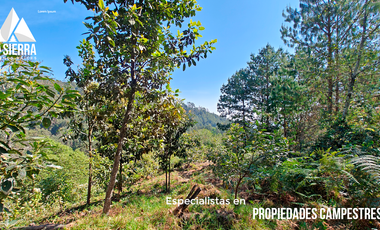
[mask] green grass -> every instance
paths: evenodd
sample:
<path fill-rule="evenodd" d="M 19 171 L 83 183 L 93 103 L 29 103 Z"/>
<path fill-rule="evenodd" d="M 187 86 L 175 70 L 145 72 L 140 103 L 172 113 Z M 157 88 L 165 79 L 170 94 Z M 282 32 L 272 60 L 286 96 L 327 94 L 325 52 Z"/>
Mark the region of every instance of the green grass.
<path fill-rule="evenodd" d="M 210 196 L 215 196 L 221 199 L 233 199 L 233 195 L 228 191 L 224 189 L 216 187 L 206 181 L 207 175 L 211 171 L 203 172 L 195 173 L 189 178 L 182 177 L 180 172 L 176 172 L 172 173 L 171 190 L 170 194 L 164 193 L 164 184 L 165 176 L 163 175 L 154 178 L 142 180 L 133 186 L 123 189 L 127 191 L 119 202 L 113 202 L 109 215 L 102 215 L 102 208 L 103 202 L 99 202 L 89 207 L 82 209 L 73 210 L 59 215 L 50 214 L 51 217 L 35 222 L 39 224 L 46 223 L 59 223 L 67 224 L 67 229 L 273 229 L 273 223 L 266 221 L 252 219 L 252 207 L 261 207 L 260 204 L 251 204 L 236 206 L 232 204 L 228 205 L 190 205 L 183 219 L 174 216 L 171 212 L 176 206 L 166 204 L 166 197 L 169 196 L 175 199 L 186 197 L 192 185 L 197 184 L 201 186 L 202 190 L 198 197 L 199 198 Z"/>
<path fill-rule="evenodd" d="M 249 202 L 245 205 L 240 205 L 236 206 L 232 203 L 234 195 L 231 191 L 222 188 L 220 184 L 211 184 L 210 180 L 215 183 L 212 173 L 209 169 L 200 167 L 198 165 L 186 171 L 173 172 L 171 176 L 171 192 L 166 195 L 164 186 L 165 182 L 165 175 L 161 175 L 150 179 L 142 179 L 134 185 L 124 188 L 124 192 L 119 202 L 113 202 L 109 215 L 103 215 L 102 210 L 104 194 L 97 194 L 92 200 L 95 202 L 90 206 L 85 206 L 82 200 L 81 204 L 70 204 L 69 209 L 64 212 L 57 212 L 57 207 L 42 207 L 38 210 L 33 211 L 35 217 L 28 222 L 22 222 L 19 226 L 24 226 L 34 222 L 36 225 L 49 223 L 66 224 L 67 229 L 160 229 L 227 229 L 326 229 L 325 223 L 321 221 L 308 222 L 287 220 L 270 220 L 252 219 L 253 208 L 270 207 L 276 207 L 279 205 L 267 199 L 262 200 L 258 202 Z M 210 198 L 229 199 L 232 204 L 218 205 L 190 205 L 188 209 L 184 214 L 183 218 L 179 218 L 173 215 L 171 211 L 175 209 L 176 205 L 170 205 L 166 204 L 166 197 L 170 196 L 173 199 L 185 198 L 194 184 L 198 184 L 202 189 L 202 191 L 197 198 L 212 197 Z"/>

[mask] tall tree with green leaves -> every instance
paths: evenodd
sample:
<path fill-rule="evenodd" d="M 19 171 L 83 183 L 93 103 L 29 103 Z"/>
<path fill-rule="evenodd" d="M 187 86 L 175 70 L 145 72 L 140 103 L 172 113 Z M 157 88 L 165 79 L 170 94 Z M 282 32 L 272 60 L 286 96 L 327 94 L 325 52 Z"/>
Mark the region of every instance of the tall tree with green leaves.
<path fill-rule="evenodd" d="M 316 88 L 320 91 L 322 96 L 319 102 L 325 106 L 325 111 L 331 120 L 334 108 L 336 114 L 345 120 L 353 97 L 358 77 L 365 76 L 366 71 L 377 68 L 379 64 L 378 60 L 374 56 L 373 51 L 377 49 L 375 45 L 379 36 L 379 16 L 378 5 L 369 0 L 356 0 L 352 1 L 336 0 L 330 0 L 326 1 L 322 0 L 313 1 L 309 0 L 300 0 L 300 10 L 289 7 L 286 10 L 287 12 L 283 14 L 287 23 L 291 23 L 290 26 L 283 25 L 281 31 L 284 42 L 290 46 L 305 50 L 320 63 L 320 69 L 311 82 L 311 87 Z"/>
<path fill-rule="evenodd" d="M 232 122 L 241 124 L 244 127 L 246 127 L 248 123 L 255 119 L 255 115 L 253 112 L 255 108 L 254 105 L 254 99 L 252 93 L 252 85 L 250 73 L 248 69 L 241 69 L 228 79 L 228 83 L 222 85 L 221 90 L 221 95 L 217 107 L 218 111 L 222 117 L 226 117 Z"/>
<path fill-rule="evenodd" d="M 303 92 L 297 81 L 296 82 L 292 76 L 283 76 L 275 78 L 271 81 L 274 86 L 270 99 L 272 114 L 272 116 L 277 118 L 283 129 L 284 137 L 289 137 L 293 136 L 293 128 L 296 124 L 293 122 L 299 122 L 297 118 L 298 113 L 301 112 L 302 107 L 300 105 L 302 102 L 302 95 L 299 95 Z"/>
<path fill-rule="evenodd" d="M 271 111 L 270 98 L 272 90 L 274 86 L 271 82 L 271 77 L 277 76 L 281 63 L 280 58 L 283 54 L 282 49 L 277 50 L 273 47 L 268 44 L 264 48 L 260 49 L 257 55 L 252 54 L 250 60 L 248 64 L 251 77 L 251 83 L 253 103 L 255 106 L 255 111 L 260 121 L 265 124 L 268 129 L 272 125 L 273 121 L 271 117 Z"/>
<path fill-rule="evenodd" d="M 98 91 L 99 84 L 93 81 L 93 75 L 96 75 L 98 71 L 94 65 L 95 57 L 95 53 L 92 45 L 89 41 L 83 40 L 78 47 L 79 55 L 83 61 L 81 66 L 77 72 L 71 69 L 72 61 L 67 55 L 64 59 L 65 66 L 69 67 L 66 72 L 66 76 L 70 82 L 75 82 L 78 87 L 82 90 L 82 96 L 77 98 L 78 110 L 71 114 L 71 120 L 70 125 L 73 135 L 69 135 L 73 137 L 73 138 L 82 140 L 87 146 L 89 161 L 88 181 L 87 198 L 87 204 L 89 205 L 91 201 L 92 175 L 93 167 L 92 168 L 93 142 L 95 137 L 94 133 L 98 130 L 100 130 L 99 125 L 103 123 L 101 118 L 102 114 L 101 108 L 104 104 L 104 98 Z"/>
<path fill-rule="evenodd" d="M 305 131 L 298 127 L 304 122 L 302 118 L 303 114 L 302 113 L 308 103 L 309 103 L 307 95 L 305 95 L 307 88 L 303 84 L 303 82 L 298 80 L 298 73 L 296 67 L 296 60 L 294 56 L 284 52 L 278 55 L 278 59 L 280 63 L 280 67 L 276 75 L 272 76 L 270 80 L 271 85 L 273 85 L 269 99 L 271 117 L 273 117 L 274 122 L 278 123 L 282 128 L 284 137 L 296 140 L 300 143 L 299 147 L 301 147 L 301 141 L 302 132 Z"/>
<path fill-rule="evenodd" d="M 136 94 L 133 117 L 128 125 L 128 131 L 126 135 L 126 140 L 121 157 L 120 162 L 118 183 L 117 185 L 119 194 L 121 193 L 123 181 L 123 164 L 132 161 L 137 162 L 146 154 L 150 152 L 160 152 L 164 147 L 165 138 L 171 127 L 176 127 L 180 125 L 180 122 L 185 116 L 184 112 L 177 100 L 178 90 L 173 92 L 168 84 L 165 91 L 157 91 L 155 95 L 151 94 L 144 94 L 138 91 Z M 108 117 L 102 130 L 102 134 L 98 136 L 97 151 L 102 155 L 107 157 L 112 160 L 114 158 L 115 146 L 118 140 L 118 133 L 121 127 L 122 119 L 122 107 L 119 107 L 113 115 Z"/>
<path fill-rule="evenodd" d="M 87 39 L 93 41 L 99 58 L 95 62 L 97 67 L 102 73 L 94 77 L 103 93 L 109 100 L 118 101 L 126 97 L 127 103 L 124 114 L 109 184 L 106 194 L 103 213 L 108 214 L 110 208 L 112 195 L 128 125 L 131 119 L 131 113 L 134 108 L 135 93 L 138 91 L 147 92 L 160 89 L 162 85 L 168 84 L 170 80 L 169 73 L 182 65 L 183 69 L 196 63 L 201 58 L 206 58 L 213 48 L 212 44 L 217 41 L 205 42 L 199 46 L 195 46 L 195 40 L 200 36 L 199 31 L 204 29 L 200 22 L 190 21 L 186 27 L 175 35 L 171 27 L 182 27 L 186 18 L 194 17 L 196 12 L 202 9 L 192 0 L 173 1 L 155 0 L 146 1 L 134 0 L 121 1 L 117 0 L 70 0 L 74 2 L 80 2 L 89 10 L 95 10 L 95 16 L 86 18 L 91 21 L 85 24 L 89 31 Z"/>

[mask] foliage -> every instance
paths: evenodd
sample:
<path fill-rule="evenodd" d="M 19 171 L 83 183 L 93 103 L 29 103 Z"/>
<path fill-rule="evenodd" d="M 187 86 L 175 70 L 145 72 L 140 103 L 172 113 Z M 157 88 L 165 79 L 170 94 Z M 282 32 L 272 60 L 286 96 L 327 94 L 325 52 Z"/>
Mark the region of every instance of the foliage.
<path fill-rule="evenodd" d="M 371 128 L 365 128 L 359 127 L 355 125 L 350 125 L 343 121 L 338 120 L 321 136 L 317 140 L 312 149 L 325 149 L 339 150 L 337 149 L 353 146 L 361 146 L 360 148 L 364 151 L 371 152 L 371 149 L 375 149 L 379 147 L 380 143 L 378 141 L 380 137 L 379 131 Z"/>
<path fill-rule="evenodd" d="M 157 160 L 156 160 L 153 152 L 149 152 L 151 153 L 145 154 L 142 156 L 141 160 L 138 160 L 126 162 L 123 168 L 123 174 L 125 178 L 124 180 L 127 185 L 132 185 L 141 179 L 150 178 L 151 178 L 158 175 L 159 171 L 159 164 Z"/>
<path fill-rule="evenodd" d="M 181 139 L 182 135 L 187 131 L 187 129 L 193 125 L 193 121 L 185 115 L 183 114 L 184 112 L 183 108 L 177 108 L 178 113 L 172 113 L 175 117 L 167 117 L 168 121 L 164 123 L 164 128 L 165 132 L 163 138 L 163 143 L 162 141 L 163 146 L 162 151 L 158 152 L 157 156 L 159 160 L 159 163 L 161 167 L 165 172 L 168 176 L 166 180 L 166 191 L 169 192 L 170 190 L 170 174 L 172 169 L 171 166 L 171 160 L 172 156 L 176 156 L 186 158 L 186 149 L 190 144 L 185 141 L 186 140 Z M 176 106 L 180 106 L 179 102 Z"/>
<path fill-rule="evenodd" d="M 101 191 L 103 192 L 106 190 L 107 186 L 109 183 L 109 173 L 112 168 L 112 161 L 107 157 L 102 157 L 99 153 L 95 152 L 92 159 L 93 161 L 93 183 L 98 186 L 99 186 Z"/>
<path fill-rule="evenodd" d="M 248 69 L 243 69 L 236 72 L 232 77 L 228 79 L 228 83 L 226 85 L 222 85 L 221 90 L 221 95 L 218 104 L 218 111 L 222 117 L 226 117 L 232 122 L 241 124 L 244 127 L 255 119 L 255 114 L 251 113 L 255 108 L 255 98 L 253 94 L 253 82 Z"/>
<path fill-rule="evenodd" d="M 67 202 L 74 202 L 79 199 L 79 194 L 78 191 L 75 198 L 74 191 L 86 182 L 86 173 L 88 160 L 84 153 L 78 151 L 74 151 L 69 147 L 59 143 L 49 140 L 52 147 L 47 153 L 48 158 L 56 162 L 57 165 L 61 166 L 61 169 L 44 169 L 36 179 L 38 183 L 37 188 L 41 189 L 43 201 L 48 203 L 53 197 L 59 199 L 62 203 Z"/>
<path fill-rule="evenodd" d="M 37 214 L 44 212 L 44 210 L 58 206 L 60 209 L 83 201 L 82 196 L 84 189 L 84 183 L 86 182 L 87 158 L 81 151 L 74 151 L 69 147 L 58 142 L 48 139 L 44 139 L 50 148 L 44 149 L 44 153 L 48 161 L 57 164 L 54 168 L 50 167 L 46 167 L 41 169 L 38 175 L 36 175 L 31 179 L 22 181 L 22 188 L 5 199 L 5 203 L 11 212 L 7 215 L 3 215 L 5 221 L 21 221 L 30 219 Z"/>
<path fill-rule="evenodd" d="M 237 124 L 233 124 L 226 134 L 226 138 L 224 140 L 224 148 L 217 154 L 210 154 L 210 160 L 214 163 L 213 170 L 215 174 L 225 181 L 233 179 L 232 181 L 235 185 L 235 199 L 237 198 L 239 185 L 245 177 L 252 177 L 261 165 L 266 165 L 263 167 L 271 167 L 275 166 L 284 160 L 284 159 L 288 153 L 288 146 L 289 144 L 287 140 L 282 138 L 278 139 L 271 133 L 266 132 L 266 130 L 259 130 L 253 126 L 248 132 L 242 127 Z"/>
<path fill-rule="evenodd" d="M 359 186 L 357 181 L 352 173 L 353 165 L 349 163 L 348 159 L 342 157 L 338 151 L 328 151 L 317 150 L 309 156 L 289 158 L 273 168 L 266 168 L 262 166 L 254 176 L 259 177 L 253 180 L 253 185 L 260 193 L 267 192 L 274 192 L 280 195 L 288 193 L 298 197 L 305 202 L 317 201 L 323 203 L 332 200 L 336 202 L 340 202 L 342 198 L 341 194 L 350 193 L 354 191 L 350 189 L 351 185 Z M 316 155 L 323 156 L 318 160 L 314 159 Z"/>
<path fill-rule="evenodd" d="M 41 190 L 42 194 L 43 202 L 54 202 L 58 201 L 58 202 L 62 208 L 63 203 L 70 201 L 74 201 L 76 199 L 72 196 L 74 187 L 72 183 L 70 183 L 70 177 L 61 171 L 58 170 L 56 171 L 51 172 L 49 176 L 44 178 L 40 181 L 39 186 L 43 189 Z"/>
<path fill-rule="evenodd" d="M 378 50 L 375 45 L 379 35 L 380 31 L 378 24 L 380 19 L 378 10 L 370 0 L 338 1 L 339 0 L 325 2 L 321 0 L 316 1 L 300 0 L 300 10 L 288 7 L 283 15 L 286 22 L 292 25 L 283 25 L 281 29 L 282 38 L 287 45 L 301 49 L 305 49 L 309 55 L 313 57 L 312 65 L 319 62 L 319 68 L 313 72 L 319 74 L 310 75 L 310 82 L 316 90 L 319 98 L 319 102 L 327 106 L 324 109 L 327 120 L 332 121 L 333 111 L 345 120 L 349 111 L 350 106 L 354 98 L 357 91 L 363 82 L 357 81 L 361 77 L 372 74 L 379 64 L 377 57 Z"/>
<path fill-rule="evenodd" d="M 3 204 L 3 199 L 22 188 L 23 181 L 28 177 L 33 179 L 41 169 L 49 165 L 46 164 L 47 157 L 45 148 L 49 145 L 47 142 L 41 139 L 26 136 L 26 130 L 31 127 L 42 124 L 45 128 L 51 125 L 51 117 L 57 117 L 62 113 L 74 107 L 73 100 L 78 96 L 78 92 L 67 88 L 63 89 L 59 84 L 53 83 L 53 89 L 43 82 L 53 82 L 53 80 L 45 75 L 50 73 L 49 68 L 42 66 L 37 62 L 27 61 L 23 59 L 14 57 L 6 57 L 1 66 L 0 85 L 1 85 L 0 98 L 0 134 L 1 138 L 0 143 L 1 164 L 0 173 L 0 180 L 2 190 L 0 194 L 0 212 L 4 211 Z"/>
<path fill-rule="evenodd" d="M 76 102 L 78 106 L 78 111 L 71 114 L 70 130 L 74 139 L 79 139 L 86 145 L 89 159 L 88 175 L 87 204 L 91 204 L 92 176 L 92 170 L 93 143 L 96 136 L 96 132 L 104 127 L 104 117 L 107 112 L 104 99 L 100 93 L 99 95 L 99 84 L 91 79 L 100 72 L 93 65 L 95 57 L 95 53 L 92 45 L 89 41 L 83 40 L 77 48 L 79 51 L 79 56 L 83 59 L 82 67 L 78 69 L 78 73 L 74 73 L 70 67 L 72 63 L 69 57 L 65 57 L 64 62 L 69 68 L 66 74 L 72 83 L 74 80 L 81 89 L 83 93 L 83 96 L 78 98 Z"/>
<path fill-rule="evenodd" d="M 189 133 L 185 133 L 180 137 L 179 144 L 180 148 L 178 152 L 177 150 L 176 156 L 179 158 L 179 162 L 171 168 L 173 168 L 181 166 L 183 164 L 188 164 L 194 162 L 201 162 L 205 160 L 204 157 L 204 151 L 203 147 L 201 143 L 201 138 L 195 132 L 191 132 Z M 206 130 L 209 132 L 211 131 Z"/>
<path fill-rule="evenodd" d="M 89 10 L 93 10 L 97 13 L 92 17 L 87 17 L 92 21 L 84 23 L 88 30 L 88 40 L 92 40 L 99 58 L 92 63 L 93 67 L 100 71 L 98 75 L 90 76 L 90 80 L 98 81 L 103 96 L 116 104 L 120 103 L 127 98 L 127 104 L 123 116 L 121 128 L 109 184 L 106 195 L 104 213 L 108 213 L 111 203 L 111 197 L 115 183 L 128 124 L 138 116 L 132 116 L 136 92 L 144 94 L 157 91 L 170 81 L 169 74 L 177 67 L 183 66 L 184 71 L 187 66 L 196 65 L 196 59 L 205 58 L 214 49 L 213 44 L 216 40 L 195 46 L 195 41 L 200 35 L 199 31 L 204 29 L 199 22 L 190 21 L 184 30 L 175 36 L 170 29 L 171 26 L 181 27 L 185 18 L 195 16 L 196 11 L 201 9 L 194 0 L 174 1 L 142 1 L 122 2 L 114 0 L 108 1 L 74 0 L 81 3 Z M 74 75 L 74 71 L 69 71 Z"/>
<path fill-rule="evenodd" d="M 365 156 L 360 156 L 356 158 L 352 159 L 352 163 L 363 170 L 363 171 L 367 172 L 372 175 L 373 175 L 373 177 L 377 182 L 378 184 L 380 181 L 380 174 L 379 157 L 371 155 L 363 155 Z"/>

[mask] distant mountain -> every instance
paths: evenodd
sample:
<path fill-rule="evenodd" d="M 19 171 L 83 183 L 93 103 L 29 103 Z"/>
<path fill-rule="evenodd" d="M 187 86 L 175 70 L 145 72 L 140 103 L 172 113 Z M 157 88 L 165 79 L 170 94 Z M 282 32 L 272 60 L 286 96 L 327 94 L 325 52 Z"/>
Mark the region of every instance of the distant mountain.
<path fill-rule="evenodd" d="M 222 132 L 218 129 L 217 124 L 218 123 L 223 124 L 227 124 L 229 123 L 227 119 L 221 117 L 214 113 L 209 112 L 208 108 L 198 107 L 193 103 L 189 102 L 186 104 L 182 104 L 183 108 L 189 113 L 193 115 L 193 119 L 197 122 L 191 129 L 207 129 L 215 133 L 217 133 Z"/>

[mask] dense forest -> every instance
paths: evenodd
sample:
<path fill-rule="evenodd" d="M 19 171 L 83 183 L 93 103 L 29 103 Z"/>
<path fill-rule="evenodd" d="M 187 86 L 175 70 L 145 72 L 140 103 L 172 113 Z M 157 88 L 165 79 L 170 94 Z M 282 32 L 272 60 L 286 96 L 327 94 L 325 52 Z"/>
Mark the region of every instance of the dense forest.
<path fill-rule="evenodd" d="M 6 229 L 144 229 L 374 229 L 380 227 L 379 218 L 367 218 L 367 214 L 356 218 L 276 218 L 258 219 L 252 218 L 252 210 L 260 207 L 275 211 L 279 208 L 342 209 L 366 208 L 375 210 L 379 207 L 380 189 L 380 126 L 380 81 L 379 74 L 380 2 L 371 0 L 313 0 L 300 0 L 299 8 L 286 8 L 283 13 L 284 22 L 280 30 L 282 39 L 289 50 L 274 47 L 269 44 L 251 54 L 245 68 L 237 70 L 221 87 L 221 93 L 217 105 L 218 115 L 192 103 L 185 104 L 179 97 L 179 90 L 171 89 L 172 72 L 178 68 L 185 70 L 213 53 L 215 40 L 199 43 L 198 38 L 204 29 L 199 21 L 184 22 L 202 8 L 193 0 L 163 1 L 70 0 L 74 4 L 80 4 L 95 13 L 86 19 L 87 37 L 77 47 L 82 63 L 74 63 L 69 56 L 64 57 L 67 83 L 52 79 L 50 68 L 19 56 L 1 55 L 0 90 L 0 227 Z M 167 200 L 187 198 L 240 200 L 240 204 L 218 203 L 199 205 L 172 205 Z M 171 26 L 181 30 L 173 32 Z"/>

